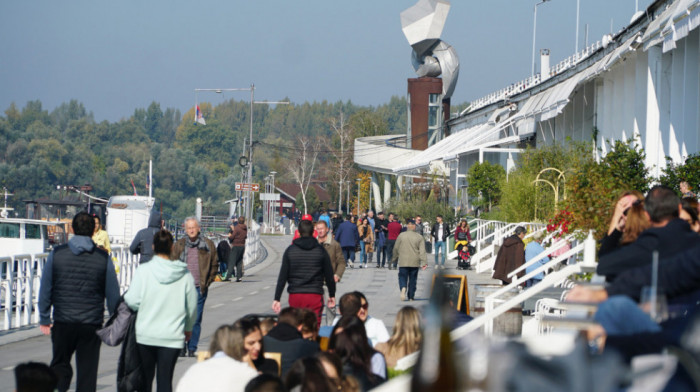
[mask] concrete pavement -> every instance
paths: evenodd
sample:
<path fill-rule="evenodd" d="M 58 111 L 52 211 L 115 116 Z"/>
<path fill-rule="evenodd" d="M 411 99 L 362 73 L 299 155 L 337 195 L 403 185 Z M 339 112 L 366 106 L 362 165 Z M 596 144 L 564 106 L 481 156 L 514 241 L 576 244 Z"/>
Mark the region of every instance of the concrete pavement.
<path fill-rule="evenodd" d="M 251 313 L 272 313 L 271 306 L 283 252 L 291 242 L 291 236 L 263 236 L 262 241 L 269 254 L 264 261 L 245 271 L 244 280 L 239 283 L 214 283 L 210 289 L 204 312 L 199 350 L 206 350 L 213 332 L 222 324 L 229 324 L 241 317 Z M 362 291 L 368 299 L 370 316 L 383 320 L 390 334 L 397 311 L 406 304 L 420 308 L 427 304 L 434 270 L 432 266 L 432 255 L 428 255 L 429 269 L 420 272 L 415 302 L 400 302 L 397 271 L 393 270 L 375 268 L 376 264 L 371 264 L 368 269 L 348 268 L 337 288 L 337 299 L 344 293 L 357 290 Z M 14 390 L 14 378 L 12 370 L 16 364 L 28 361 L 51 362 L 51 347 L 50 338 L 40 334 L 37 327 L 0 334 L 0 392 L 9 392 Z M 120 347 L 109 347 L 102 345 L 98 377 L 98 391 L 113 391 L 116 387 L 116 373 Z M 470 299 L 473 304 L 472 284 L 490 283 L 494 282 L 490 277 L 478 276 L 472 271 L 466 271 L 470 290 Z M 180 358 L 175 369 L 174 385 L 195 360 L 191 358 Z M 465 271 L 456 271 L 456 260 L 448 260 L 446 272 L 452 274 L 465 274 Z M 282 299 L 283 307 L 288 303 L 286 289 Z"/>

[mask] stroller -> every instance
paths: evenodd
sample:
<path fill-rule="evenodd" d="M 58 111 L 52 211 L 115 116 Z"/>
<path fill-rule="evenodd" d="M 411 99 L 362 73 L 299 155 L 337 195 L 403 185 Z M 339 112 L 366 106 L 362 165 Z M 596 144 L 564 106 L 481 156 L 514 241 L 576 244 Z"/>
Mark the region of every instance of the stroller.
<path fill-rule="evenodd" d="M 457 261 L 458 259 L 457 269 L 464 269 L 466 270 L 470 268 L 471 261 L 470 260 L 473 253 L 475 249 L 465 240 L 460 240 L 455 243 L 455 248 L 458 252 Z"/>

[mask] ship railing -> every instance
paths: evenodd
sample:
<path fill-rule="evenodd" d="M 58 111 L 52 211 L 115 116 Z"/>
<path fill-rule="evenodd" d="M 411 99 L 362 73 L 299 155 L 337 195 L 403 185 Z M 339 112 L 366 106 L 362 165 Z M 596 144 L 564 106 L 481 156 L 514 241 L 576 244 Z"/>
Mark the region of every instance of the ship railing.
<path fill-rule="evenodd" d="M 48 252 L 34 255 L 26 254 L 0 258 L 0 311 L 2 315 L 2 323 L 0 330 L 8 330 L 38 323 L 39 319 L 38 303 L 40 282 L 44 266 L 48 257 Z"/>

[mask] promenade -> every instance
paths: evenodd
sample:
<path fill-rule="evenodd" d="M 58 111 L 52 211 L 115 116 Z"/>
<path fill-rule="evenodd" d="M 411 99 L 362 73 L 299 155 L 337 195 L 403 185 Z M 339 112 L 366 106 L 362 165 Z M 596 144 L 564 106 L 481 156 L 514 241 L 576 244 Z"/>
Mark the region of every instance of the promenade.
<path fill-rule="evenodd" d="M 283 252 L 291 242 L 292 236 L 262 236 L 262 242 L 267 251 L 267 257 L 260 263 L 245 271 L 243 283 L 214 283 L 210 289 L 204 312 L 199 350 L 206 350 L 213 332 L 221 325 L 233 323 L 237 319 L 249 313 L 272 313 L 271 306 Z M 368 269 L 347 269 L 343 278 L 337 287 L 337 298 L 347 292 L 358 290 L 363 292 L 368 298 L 370 315 L 383 320 L 387 328 L 391 332 L 397 311 L 403 306 L 410 305 L 420 308 L 427 305 L 433 273 L 433 255 L 428 254 L 429 269 L 420 272 L 415 302 L 402 302 L 399 297 L 397 270 L 375 269 L 376 263 L 371 264 Z M 0 392 L 10 392 L 14 390 L 14 378 L 13 369 L 16 364 L 29 361 L 38 361 L 49 363 L 51 359 L 51 346 L 50 337 L 41 335 L 38 326 L 0 333 Z M 116 376 L 120 347 L 110 347 L 102 344 L 98 380 L 98 391 L 114 391 L 116 387 Z M 472 271 L 466 271 L 470 290 L 470 299 L 473 303 L 472 285 L 494 282 L 488 276 L 476 274 Z M 175 368 L 174 385 L 190 366 L 195 362 L 195 358 L 180 358 Z M 448 260 L 446 273 L 463 274 L 466 272 L 456 270 L 456 260 Z M 287 305 L 286 288 L 282 300 L 283 307 Z"/>

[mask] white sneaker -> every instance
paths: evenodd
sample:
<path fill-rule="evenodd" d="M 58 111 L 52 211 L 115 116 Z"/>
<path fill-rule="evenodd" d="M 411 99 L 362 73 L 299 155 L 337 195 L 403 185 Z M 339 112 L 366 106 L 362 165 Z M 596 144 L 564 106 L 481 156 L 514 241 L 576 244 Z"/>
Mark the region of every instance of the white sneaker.
<path fill-rule="evenodd" d="M 440 266 L 436 264 L 434 267 L 435 270 L 436 268 L 436 271 L 439 267 Z"/>
<path fill-rule="evenodd" d="M 407 291 L 406 287 L 402 287 L 404 288 L 401 288 L 401 293 L 400 295 L 401 301 L 406 301 L 406 291 Z"/>

